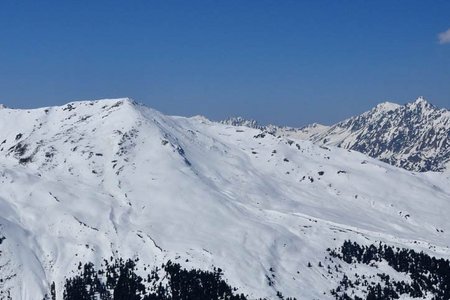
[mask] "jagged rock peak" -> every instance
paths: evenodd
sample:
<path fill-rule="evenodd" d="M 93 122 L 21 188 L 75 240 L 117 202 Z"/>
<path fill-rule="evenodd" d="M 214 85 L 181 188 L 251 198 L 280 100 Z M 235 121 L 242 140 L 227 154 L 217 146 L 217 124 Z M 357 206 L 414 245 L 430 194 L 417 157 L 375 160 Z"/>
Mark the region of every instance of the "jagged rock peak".
<path fill-rule="evenodd" d="M 220 121 L 220 123 L 228 125 L 237 126 L 244 126 L 257 129 L 261 129 L 265 126 L 260 125 L 256 120 L 252 119 L 246 119 L 242 117 L 238 116 L 239 117 L 230 117 L 224 120 Z"/>
<path fill-rule="evenodd" d="M 427 101 L 422 96 L 414 101 L 401 106 L 383 103 L 370 111 L 343 121 L 333 126 L 328 130 L 311 138 L 315 142 L 331 145 L 358 151 L 396 166 L 413 171 L 443 171 L 450 160 L 449 134 L 450 112 L 446 109 L 438 109 Z"/>
<path fill-rule="evenodd" d="M 419 108 L 424 109 L 435 108 L 435 106 L 430 103 L 422 96 L 419 96 L 414 102 L 406 104 L 406 107 L 410 109 L 414 109 Z"/>
<path fill-rule="evenodd" d="M 413 102 L 418 104 L 421 103 L 428 103 L 428 101 L 422 96 L 420 96 Z"/>

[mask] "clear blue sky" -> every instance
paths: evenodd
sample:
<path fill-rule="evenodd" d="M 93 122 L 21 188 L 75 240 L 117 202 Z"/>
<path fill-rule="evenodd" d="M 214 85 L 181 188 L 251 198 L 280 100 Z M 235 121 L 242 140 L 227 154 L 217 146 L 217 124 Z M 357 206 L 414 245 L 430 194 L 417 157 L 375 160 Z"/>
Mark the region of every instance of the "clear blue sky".
<path fill-rule="evenodd" d="M 0 102 L 12 107 L 33 107 L 58 105 L 77 100 L 128 96 L 168 114 L 187 115 L 202 114 L 213 119 L 239 115 L 270 123 L 298 126 L 313 122 L 332 123 L 366 110 L 382 101 L 409 102 L 421 94 L 437 106 L 450 108 L 450 43 L 439 44 L 438 34 L 450 28 L 450 1 L 347 1 L 307 1 L 221 0 L 213 1 L 129 0 L 29 1 L 1 0 L 0 5 Z"/>

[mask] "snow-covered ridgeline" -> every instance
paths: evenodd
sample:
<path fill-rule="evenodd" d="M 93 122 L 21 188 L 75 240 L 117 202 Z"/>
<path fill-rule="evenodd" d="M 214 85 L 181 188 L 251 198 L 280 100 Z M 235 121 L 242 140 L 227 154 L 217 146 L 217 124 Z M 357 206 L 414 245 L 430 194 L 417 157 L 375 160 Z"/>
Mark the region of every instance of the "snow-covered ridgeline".
<path fill-rule="evenodd" d="M 139 257 L 141 263 L 158 265 L 170 259 L 190 268 L 211 269 L 215 266 L 222 268 L 229 283 L 251 298 L 264 297 L 275 298 L 278 291 L 287 296 L 310 299 L 333 299 L 329 291 L 339 285 L 342 274 L 329 274 L 327 269 L 318 267 L 319 262 L 324 263 L 328 248 L 339 247 L 347 238 L 363 244 L 382 242 L 425 251 L 439 257 L 450 258 L 447 217 L 440 212 L 449 210 L 450 187 L 448 175 L 437 173 L 412 173 L 370 158 L 360 153 L 339 148 L 318 146 L 311 142 L 281 137 L 255 129 L 215 123 L 199 117 L 189 118 L 167 116 L 127 99 L 74 102 L 63 106 L 30 110 L 0 109 L 0 236 L 6 237 L 0 245 L 4 262 L 0 275 L 8 279 L 0 286 L 0 290 L 9 292 L 14 299 L 31 299 L 49 292 L 51 283 L 55 281 L 57 293 L 61 295 L 65 278 L 76 272 L 79 262 L 93 262 L 97 265 L 110 256 L 129 258 Z M 386 265 L 381 268 L 393 276 L 402 276 Z"/>

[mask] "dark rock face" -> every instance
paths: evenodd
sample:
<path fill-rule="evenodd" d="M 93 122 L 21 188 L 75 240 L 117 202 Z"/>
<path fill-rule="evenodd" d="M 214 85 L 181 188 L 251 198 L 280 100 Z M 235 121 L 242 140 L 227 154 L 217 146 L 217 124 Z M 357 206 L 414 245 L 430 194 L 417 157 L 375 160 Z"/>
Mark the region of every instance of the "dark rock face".
<path fill-rule="evenodd" d="M 242 117 L 230 117 L 230 118 L 221 121 L 219 122 L 226 125 L 237 126 L 245 126 L 251 128 L 257 129 L 261 129 L 261 130 L 265 129 L 265 126 L 261 125 L 255 120 L 250 119 L 246 119 Z"/>

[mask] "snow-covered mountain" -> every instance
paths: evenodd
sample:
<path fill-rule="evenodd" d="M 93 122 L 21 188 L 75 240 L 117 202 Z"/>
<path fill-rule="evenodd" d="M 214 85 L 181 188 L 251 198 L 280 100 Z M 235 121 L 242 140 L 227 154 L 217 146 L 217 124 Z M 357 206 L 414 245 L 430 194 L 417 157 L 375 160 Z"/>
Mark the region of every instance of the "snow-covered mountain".
<path fill-rule="evenodd" d="M 224 120 L 219 121 L 219 123 L 226 125 L 228 125 L 240 127 L 244 126 L 249 128 L 258 129 L 270 134 L 275 134 L 282 131 L 283 130 L 288 131 L 294 128 L 286 127 L 282 127 L 270 124 L 266 125 L 262 125 L 257 121 L 253 119 L 248 119 L 241 117 L 231 117 Z"/>
<path fill-rule="evenodd" d="M 317 135 L 329 129 L 331 127 L 317 123 L 314 123 L 300 128 L 286 127 L 277 127 L 274 131 L 272 128 L 273 133 L 275 134 L 290 138 L 294 138 L 304 140 L 308 140 Z"/>
<path fill-rule="evenodd" d="M 350 118 L 331 126 L 327 126 L 315 123 L 301 128 L 280 127 L 272 125 L 264 126 L 253 120 L 249 121 L 241 118 L 235 119 L 229 118 L 237 122 L 228 122 L 227 124 L 251 127 L 267 131 L 282 136 L 310 140 L 320 145 L 340 147 L 361 152 L 385 162 L 412 171 L 442 171 L 450 168 L 450 111 L 446 109 L 440 109 L 427 102 L 423 97 L 419 97 L 416 101 L 403 105 L 387 102 L 381 103 L 369 111 L 357 116 Z"/>
<path fill-rule="evenodd" d="M 373 109 L 361 115 L 345 120 L 318 134 L 310 136 L 311 140 L 322 145 L 332 145 L 361 152 L 396 166 L 415 171 L 442 171 L 450 166 L 450 111 L 445 109 L 438 109 L 421 97 L 415 101 L 402 106 L 392 103 L 381 103 Z"/>
<path fill-rule="evenodd" d="M 392 262 L 395 257 L 425 261 L 431 257 L 450 259 L 450 226 L 445 211 L 450 211 L 450 179 L 447 173 L 414 173 L 386 164 L 355 151 L 318 145 L 308 141 L 278 136 L 256 129 L 216 123 L 201 117 L 190 118 L 167 116 L 127 99 L 74 102 L 63 106 L 28 110 L 0 109 L 0 298 L 42 299 L 51 295 L 58 299 L 70 299 L 68 291 L 79 293 L 81 284 L 88 291 L 94 291 L 93 276 L 87 281 L 80 280 L 80 271 L 86 279 L 89 262 L 97 269 L 104 268 L 107 261 L 132 259 L 137 265 L 136 271 L 148 291 L 167 284 L 169 295 L 177 291 L 173 276 L 146 276 L 150 268 L 171 261 L 187 269 L 213 270 L 220 267 L 226 281 L 236 294 L 244 294 L 246 299 L 295 297 L 299 299 L 334 299 L 345 294 L 365 297 L 380 287 L 393 288 L 394 284 L 405 285 L 403 299 L 415 294 L 417 284 L 426 297 L 444 295 L 445 288 L 437 285 L 448 279 L 428 266 L 418 270 L 411 270 Z M 130 273 L 120 272 L 116 279 L 104 282 L 105 294 Z M 362 246 L 377 245 L 368 257 L 365 250 L 351 252 L 354 246 L 348 240 Z M 390 248 L 381 248 L 381 244 L 415 250 L 406 255 Z M 433 276 L 432 284 L 417 283 L 421 276 Z M 449 261 L 437 260 L 443 269 Z M 107 276 L 109 271 L 94 276 Z"/>
<path fill-rule="evenodd" d="M 258 129 L 273 135 L 278 135 L 286 137 L 291 137 L 304 140 L 307 139 L 311 139 L 311 137 L 323 132 L 330 128 L 330 126 L 323 125 L 318 123 L 314 123 L 300 128 L 291 127 L 287 126 L 279 126 L 271 124 L 267 125 L 262 125 L 257 121 L 253 119 L 248 119 L 241 117 L 230 117 L 226 119 L 218 122 L 225 125 L 238 126 L 244 126 L 249 128 Z"/>

